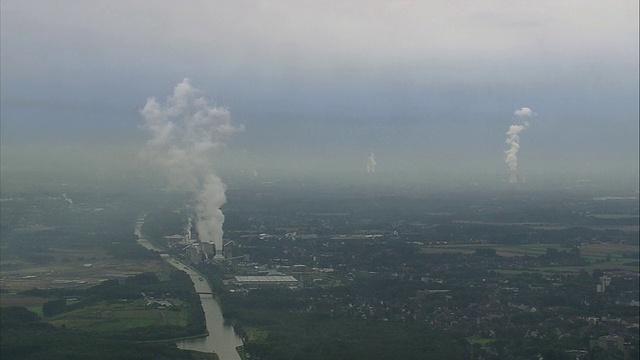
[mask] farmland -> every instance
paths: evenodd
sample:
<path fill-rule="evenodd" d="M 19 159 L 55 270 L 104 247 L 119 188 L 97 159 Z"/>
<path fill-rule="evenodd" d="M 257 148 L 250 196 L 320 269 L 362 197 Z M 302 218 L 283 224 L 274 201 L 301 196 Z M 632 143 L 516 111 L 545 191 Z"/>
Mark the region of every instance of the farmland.
<path fill-rule="evenodd" d="M 610 271 L 615 270 L 638 271 L 638 265 L 637 260 L 640 255 L 640 247 L 632 245 L 620 244 L 588 244 L 580 247 L 580 256 L 589 262 L 583 266 L 544 266 L 527 269 L 527 271 L 554 272 L 576 272 L 581 270 L 592 271 L 597 269 Z M 537 244 L 533 245 L 523 244 L 512 245 L 494 244 L 460 244 L 458 245 L 440 245 L 422 248 L 423 254 L 439 254 L 448 253 L 471 254 L 475 253 L 477 249 L 490 249 L 495 250 L 496 255 L 504 257 L 520 257 L 529 256 L 536 257 L 546 254 L 549 249 L 564 250 L 559 244 Z M 509 272 L 509 270 L 501 270 L 504 272 Z"/>
<path fill-rule="evenodd" d="M 54 326 L 94 332 L 108 335 L 120 332 L 124 330 L 151 326 L 166 325 L 186 326 L 189 318 L 189 313 L 183 302 L 176 300 L 170 300 L 169 306 L 160 306 L 148 299 L 132 301 L 101 302 L 88 307 L 64 313 L 51 318 L 48 322 Z"/>

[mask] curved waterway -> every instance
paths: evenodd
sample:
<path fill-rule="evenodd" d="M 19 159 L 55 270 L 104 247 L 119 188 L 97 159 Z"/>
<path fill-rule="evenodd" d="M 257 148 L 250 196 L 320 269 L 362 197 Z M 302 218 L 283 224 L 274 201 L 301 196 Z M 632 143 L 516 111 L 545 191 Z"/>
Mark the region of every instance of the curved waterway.
<path fill-rule="evenodd" d="M 196 291 L 200 294 L 201 301 L 205 315 L 207 328 L 209 335 L 205 337 L 178 341 L 177 346 L 181 349 L 205 352 L 215 352 L 218 356 L 220 360 L 240 360 L 236 347 L 243 344 L 241 339 L 230 325 L 225 324 L 220 306 L 211 293 L 212 291 L 207 281 L 203 279 L 200 275 L 190 268 L 174 260 L 168 260 L 175 266 L 187 272 L 194 283 Z"/>
<path fill-rule="evenodd" d="M 187 273 L 194 284 L 196 290 L 199 294 L 205 315 L 206 324 L 209 335 L 204 337 L 185 340 L 181 340 L 176 343 L 178 348 L 185 350 L 191 350 L 203 352 L 215 352 L 218 356 L 220 360 L 241 360 L 236 348 L 244 344 L 241 339 L 235 332 L 233 328 L 229 325 L 225 324 L 221 309 L 217 301 L 212 294 L 212 290 L 207 281 L 202 278 L 198 273 L 187 265 L 165 254 L 162 257 L 173 266 Z M 140 231 L 141 224 L 140 221 L 136 227 L 135 233 L 139 238 L 138 243 L 144 247 L 151 250 L 162 252 L 163 250 L 156 247 L 143 237 Z"/>

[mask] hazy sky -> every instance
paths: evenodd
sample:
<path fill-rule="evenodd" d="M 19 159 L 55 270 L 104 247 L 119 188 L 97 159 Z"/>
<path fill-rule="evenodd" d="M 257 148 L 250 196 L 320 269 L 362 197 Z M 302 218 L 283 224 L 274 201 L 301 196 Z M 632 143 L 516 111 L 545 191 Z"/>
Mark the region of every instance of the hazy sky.
<path fill-rule="evenodd" d="M 379 174 L 406 174 L 426 177 L 470 172 L 507 179 L 509 168 L 505 162 L 506 132 L 517 119 L 513 112 L 527 106 L 537 114 L 520 136 L 519 167 L 531 174 L 564 172 L 611 172 L 637 177 L 639 116 L 639 38 L 638 1 L 373 1 L 235 1 L 105 1 L 1 0 L 1 113 L 2 169 L 71 165 L 93 168 L 104 162 L 103 172 L 117 172 L 119 166 L 128 167 L 147 135 L 141 129 L 140 111 L 151 96 L 163 101 L 186 76 L 212 103 L 229 108 L 233 123 L 245 125 L 245 131 L 229 141 L 224 154 L 218 159 L 219 167 L 267 173 L 272 169 L 305 173 L 366 175 L 367 159 L 374 150 Z"/>

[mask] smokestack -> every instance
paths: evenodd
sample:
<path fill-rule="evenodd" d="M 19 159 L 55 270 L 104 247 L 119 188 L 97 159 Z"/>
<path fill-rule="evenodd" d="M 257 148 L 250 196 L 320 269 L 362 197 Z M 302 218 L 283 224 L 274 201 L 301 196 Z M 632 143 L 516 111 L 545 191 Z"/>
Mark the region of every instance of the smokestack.
<path fill-rule="evenodd" d="M 507 138 L 506 143 L 510 145 L 509 149 L 505 151 L 505 161 L 508 165 L 510 169 L 509 183 L 514 184 L 518 183 L 517 175 L 518 161 L 517 155 L 520 149 L 519 139 L 519 133 L 528 128 L 529 124 L 527 119 L 536 115 L 529 107 L 524 107 L 514 112 L 514 113 L 521 123 L 521 125 L 514 124 L 509 126 L 509 128 L 506 134 Z"/>
<path fill-rule="evenodd" d="M 224 216 L 220 208 L 226 201 L 225 191 L 226 187 L 219 177 L 215 175 L 212 161 L 224 146 L 224 141 L 234 133 L 244 130 L 243 126 L 236 127 L 231 124 L 230 112 L 227 108 L 211 106 L 206 99 L 200 96 L 200 91 L 192 87 L 189 79 L 186 78 L 174 88 L 173 95 L 168 97 L 163 105 L 154 98 L 149 98 L 145 106 L 140 112 L 144 121 L 143 128 L 150 132 L 151 138 L 140 156 L 162 170 L 174 187 L 194 193 L 196 201 L 196 226 L 201 241 L 214 243 L 217 249 L 222 249 L 222 244 Z"/>

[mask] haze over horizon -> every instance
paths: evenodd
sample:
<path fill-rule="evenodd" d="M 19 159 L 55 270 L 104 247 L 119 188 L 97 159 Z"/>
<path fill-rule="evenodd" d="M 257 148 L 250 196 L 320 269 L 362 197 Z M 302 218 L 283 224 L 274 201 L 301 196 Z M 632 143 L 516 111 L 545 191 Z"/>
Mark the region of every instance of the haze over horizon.
<path fill-rule="evenodd" d="M 222 175 L 254 177 L 268 176 L 367 179 L 372 175 L 385 179 L 493 181 L 507 183 L 510 170 L 505 161 L 507 131 L 518 121 L 515 111 L 527 107 L 536 113 L 518 140 L 518 169 L 530 180 L 572 175 L 576 180 L 592 177 L 637 184 L 639 171 L 639 26 L 637 1 L 502 2 L 420 1 L 241 1 L 181 2 L 165 1 L 55 2 L 4 0 L 0 5 L 0 74 L 1 173 L 32 171 L 80 173 L 105 178 L 146 174 L 136 156 L 147 140 L 139 112 L 153 95 L 162 101 L 186 77 L 210 103 L 228 109 L 234 124 L 243 124 L 246 130 L 229 141 L 213 165 Z M 366 173 L 375 152 L 375 174 Z"/>

